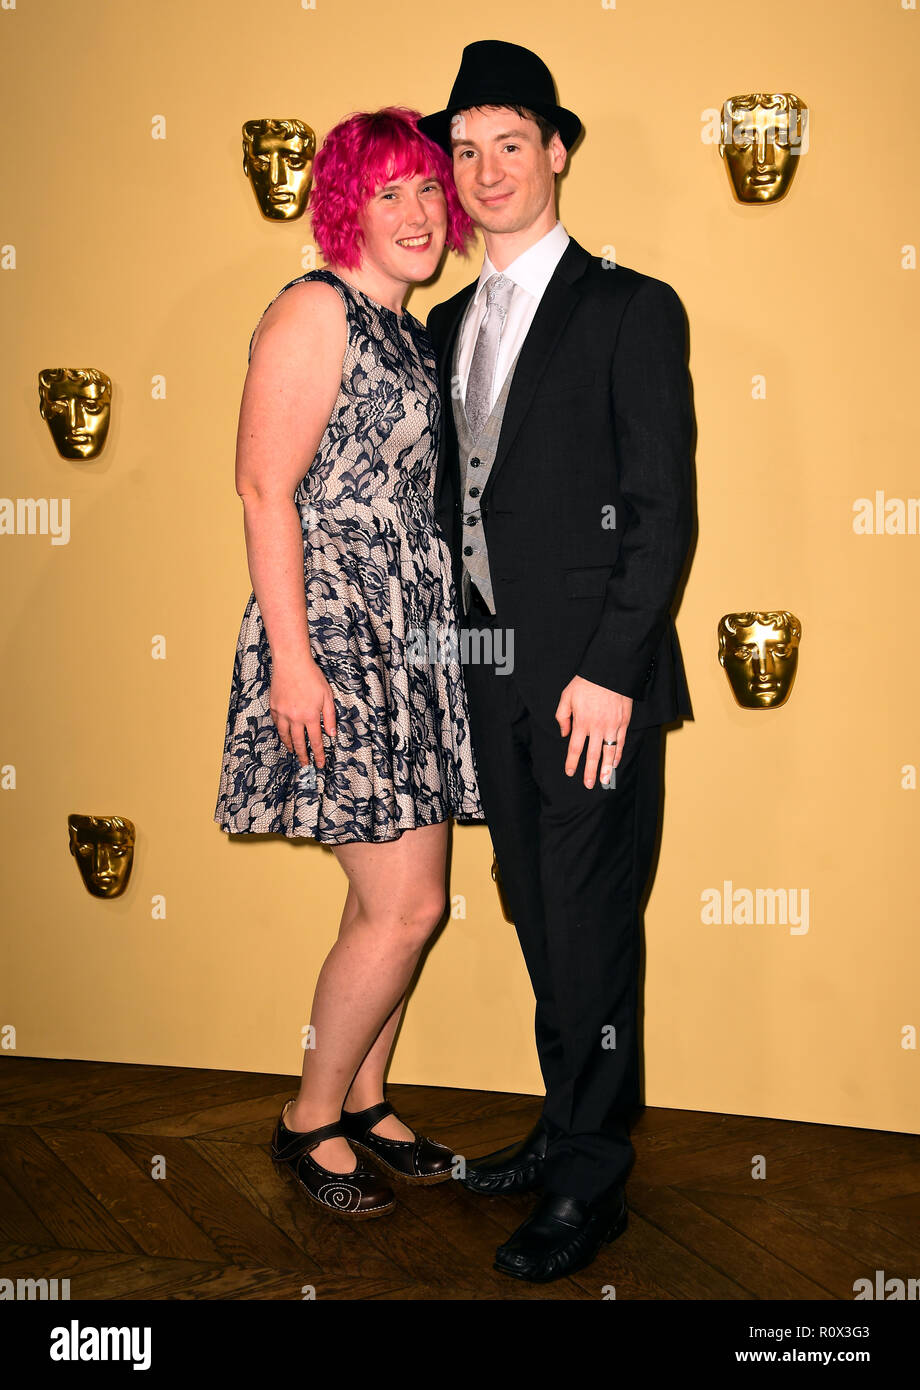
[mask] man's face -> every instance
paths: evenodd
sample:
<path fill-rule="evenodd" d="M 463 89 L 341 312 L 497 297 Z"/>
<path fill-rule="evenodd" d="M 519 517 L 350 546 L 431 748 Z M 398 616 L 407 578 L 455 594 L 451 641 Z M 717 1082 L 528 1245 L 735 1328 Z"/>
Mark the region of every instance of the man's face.
<path fill-rule="evenodd" d="M 553 134 L 548 147 L 543 147 L 538 126 L 532 118 L 519 116 L 508 107 L 465 109 L 453 117 L 451 124 L 454 180 L 464 209 L 482 229 L 495 233 L 519 232 L 532 226 L 554 201 L 554 175 L 565 167 L 566 150 L 557 132 Z"/>
<path fill-rule="evenodd" d="M 748 708 L 773 708 L 783 703 L 789 694 L 797 668 L 798 638 L 794 638 L 787 627 L 778 627 L 754 622 L 747 626 L 737 626 L 734 633 L 722 633 L 720 637 L 720 661 L 726 672 L 733 692 L 739 704 Z"/>
<path fill-rule="evenodd" d="M 250 180 L 263 214 L 271 220 L 294 220 L 303 213 L 311 182 L 314 145 L 312 138 L 305 139 L 299 135 L 286 136 L 276 133 L 261 132 L 253 135 L 249 148 L 244 147 L 244 169 Z"/>
<path fill-rule="evenodd" d="M 78 460 L 96 458 L 105 444 L 110 420 L 111 384 L 97 381 L 82 381 L 70 378 L 50 380 L 47 385 L 40 384 L 40 407 L 42 416 L 47 422 L 59 454 L 65 459 Z"/>

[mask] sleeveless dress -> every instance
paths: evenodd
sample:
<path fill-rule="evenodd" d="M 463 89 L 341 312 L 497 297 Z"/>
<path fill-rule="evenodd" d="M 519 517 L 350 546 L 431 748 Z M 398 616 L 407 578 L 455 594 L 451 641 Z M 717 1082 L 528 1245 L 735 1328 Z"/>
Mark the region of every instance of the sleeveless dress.
<path fill-rule="evenodd" d="M 317 452 L 294 495 L 302 526 L 306 604 L 312 656 L 332 688 L 336 711 L 336 741 L 323 732 L 326 767 L 305 766 L 283 745 L 269 710 L 272 657 L 255 593 L 251 593 L 242 618 L 233 670 L 215 820 L 228 833 L 278 833 L 333 844 L 392 841 L 409 829 L 454 818 L 483 820 L 457 641 L 455 594 L 449 550 L 434 521 L 433 491 L 440 427 L 440 408 L 434 351 L 425 327 L 407 311 L 400 316 L 323 268 L 290 280 L 274 298 L 301 281 L 320 280 L 335 287 L 344 303 L 348 332 L 340 390 Z"/>

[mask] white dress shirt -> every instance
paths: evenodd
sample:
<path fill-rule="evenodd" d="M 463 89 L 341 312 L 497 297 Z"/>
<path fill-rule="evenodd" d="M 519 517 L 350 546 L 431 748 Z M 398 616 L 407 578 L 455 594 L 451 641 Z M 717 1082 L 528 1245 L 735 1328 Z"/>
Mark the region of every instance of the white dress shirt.
<path fill-rule="evenodd" d="M 502 273 L 514 282 L 514 288 L 501 335 L 490 403 L 491 409 L 500 393 L 508 371 L 526 337 L 543 294 L 570 240 L 561 222 L 557 220 L 553 228 L 508 265 Z M 497 270 L 486 253 L 476 290 L 468 306 L 460 332 L 458 364 L 458 375 L 464 404 L 471 360 L 487 303 L 484 285 Z"/>

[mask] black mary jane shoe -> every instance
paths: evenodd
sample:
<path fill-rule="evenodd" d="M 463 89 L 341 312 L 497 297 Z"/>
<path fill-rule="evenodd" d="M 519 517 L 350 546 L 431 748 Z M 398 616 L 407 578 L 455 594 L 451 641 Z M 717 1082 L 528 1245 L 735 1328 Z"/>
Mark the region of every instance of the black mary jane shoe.
<path fill-rule="evenodd" d="M 451 1177 L 453 1156 L 450 1149 L 417 1133 L 413 1140 L 395 1140 L 372 1132 L 375 1125 L 386 1116 L 395 1113 L 392 1105 L 386 1100 L 359 1112 L 342 1111 L 341 1120 L 342 1130 L 350 1142 L 368 1153 L 399 1181 L 415 1184 L 431 1184 L 445 1181 Z"/>
<path fill-rule="evenodd" d="M 604 1243 L 610 1243 L 625 1231 L 629 1219 L 624 1187 L 616 1184 L 591 1202 L 550 1192 L 546 1193 L 533 1212 L 497 1251 L 494 1268 L 500 1272 L 531 1282 L 544 1283 L 570 1275 L 591 1263 Z"/>
<path fill-rule="evenodd" d="M 364 1219 L 382 1216 L 392 1211 L 396 1205 L 393 1190 L 379 1174 L 357 1163 L 351 1172 L 337 1173 L 321 1166 L 310 1157 L 310 1152 L 326 1139 L 334 1137 L 346 1137 L 341 1122 L 335 1122 L 304 1132 L 289 1130 L 284 1123 L 284 1115 L 296 1098 L 291 1098 L 284 1106 L 272 1136 L 271 1153 L 273 1162 L 287 1169 L 304 1189 L 311 1200 L 328 1211 L 353 1219 Z"/>

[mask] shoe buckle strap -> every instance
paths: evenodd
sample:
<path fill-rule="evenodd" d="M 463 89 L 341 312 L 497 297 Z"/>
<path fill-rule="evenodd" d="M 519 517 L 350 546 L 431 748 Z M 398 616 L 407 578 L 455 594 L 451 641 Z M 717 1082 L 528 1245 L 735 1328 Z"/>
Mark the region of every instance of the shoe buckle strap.
<path fill-rule="evenodd" d="M 285 1160 L 289 1160 L 307 1154 L 325 1140 L 334 1137 L 344 1137 L 344 1132 L 340 1122 L 334 1122 L 306 1132 L 299 1132 L 289 1131 L 292 1139 L 282 1142 L 277 1151 L 277 1158 Z"/>
<path fill-rule="evenodd" d="M 359 1112 L 350 1112 L 343 1110 L 342 1117 L 344 1122 L 365 1134 L 375 1126 L 383 1118 L 394 1113 L 393 1105 L 386 1100 Z"/>

